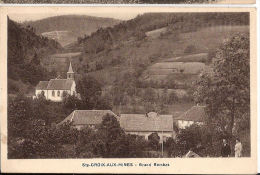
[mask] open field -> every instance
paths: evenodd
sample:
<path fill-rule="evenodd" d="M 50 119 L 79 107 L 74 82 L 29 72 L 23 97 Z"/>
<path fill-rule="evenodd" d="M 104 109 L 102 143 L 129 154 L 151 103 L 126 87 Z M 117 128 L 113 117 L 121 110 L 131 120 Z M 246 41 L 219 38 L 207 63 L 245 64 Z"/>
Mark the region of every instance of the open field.
<path fill-rule="evenodd" d="M 170 58 L 163 61 L 165 62 L 205 62 L 207 60 L 208 54 L 209 53 L 200 53 L 199 54 L 195 54 L 180 56 L 181 57 Z"/>
<path fill-rule="evenodd" d="M 82 53 L 80 52 L 70 52 L 72 53 L 68 53 L 56 54 L 50 56 L 53 57 L 57 57 L 55 58 L 64 57 L 70 58 L 78 56 Z"/>
<path fill-rule="evenodd" d="M 77 41 L 77 37 L 72 34 L 74 33 L 67 31 L 53 31 L 49 32 L 45 32 L 40 35 L 47 37 L 51 39 L 53 39 L 60 43 L 63 47 L 67 45 L 76 41 Z"/>
<path fill-rule="evenodd" d="M 147 37 L 152 39 L 153 38 L 158 38 L 159 36 L 167 31 L 167 29 L 168 28 L 165 27 L 161 28 L 147 32 L 145 34 Z"/>

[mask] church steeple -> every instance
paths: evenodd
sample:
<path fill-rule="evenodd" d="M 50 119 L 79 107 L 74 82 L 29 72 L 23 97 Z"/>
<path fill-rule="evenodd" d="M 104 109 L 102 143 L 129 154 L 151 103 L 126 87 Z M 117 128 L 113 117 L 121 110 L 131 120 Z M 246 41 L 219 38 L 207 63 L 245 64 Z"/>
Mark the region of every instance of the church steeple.
<path fill-rule="evenodd" d="M 67 73 L 67 79 L 74 79 L 74 74 L 71 63 L 70 61 L 69 69 Z"/>

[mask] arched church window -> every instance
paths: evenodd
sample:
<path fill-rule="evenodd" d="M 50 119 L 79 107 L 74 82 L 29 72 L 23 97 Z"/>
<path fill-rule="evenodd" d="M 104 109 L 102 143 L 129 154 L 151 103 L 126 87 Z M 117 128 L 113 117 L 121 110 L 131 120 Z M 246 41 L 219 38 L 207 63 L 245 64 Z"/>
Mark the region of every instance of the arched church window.
<path fill-rule="evenodd" d="M 60 91 L 57 91 L 57 96 L 60 96 Z"/>
<path fill-rule="evenodd" d="M 55 91 L 53 89 L 52 94 L 52 96 L 55 96 Z"/>

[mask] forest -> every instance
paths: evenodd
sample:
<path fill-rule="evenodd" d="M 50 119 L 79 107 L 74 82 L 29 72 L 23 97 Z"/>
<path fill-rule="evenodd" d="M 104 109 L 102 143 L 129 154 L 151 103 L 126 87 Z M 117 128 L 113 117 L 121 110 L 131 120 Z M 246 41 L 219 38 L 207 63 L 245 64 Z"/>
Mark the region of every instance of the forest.
<path fill-rule="evenodd" d="M 56 76 L 55 72 L 48 72 L 41 64 L 43 58 L 44 60 L 46 56 L 51 53 L 55 53 L 62 48 L 61 47 L 60 44 L 55 41 L 42 36 L 35 35 L 35 29 L 30 26 L 24 27 L 8 18 L 8 92 L 16 94 L 16 93 L 21 92 L 28 93 L 28 89 L 32 88 L 41 80 L 47 80 Z"/>

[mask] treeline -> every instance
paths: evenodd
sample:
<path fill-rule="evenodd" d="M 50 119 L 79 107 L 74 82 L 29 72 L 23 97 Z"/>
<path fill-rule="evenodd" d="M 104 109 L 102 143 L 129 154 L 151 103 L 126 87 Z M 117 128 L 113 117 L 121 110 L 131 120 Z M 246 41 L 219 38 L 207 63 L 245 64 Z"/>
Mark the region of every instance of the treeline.
<path fill-rule="evenodd" d="M 23 27 L 19 24 L 9 19 L 8 20 L 8 78 L 16 81 L 20 81 L 24 83 L 27 83 L 31 85 L 35 85 L 41 80 L 46 80 L 50 77 L 54 75 L 47 72 L 45 68 L 41 64 L 41 60 L 44 59 L 47 54 L 54 53 L 62 47 L 55 41 L 35 34 L 35 29 L 30 26 Z M 16 84 L 12 83 L 13 84 L 9 84 L 9 92 L 15 93 L 19 88 Z M 14 82 L 13 80 L 9 82 Z"/>
<path fill-rule="evenodd" d="M 87 126 L 81 130 L 74 129 L 71 123 L 66 123 L 62 125 L 55 125 L 66 117 L 70 111 L 64 112 L 68 109 L 61 103 L 59 104 L 47 101 L 43 98 L 39 98 L 34 100 L 21 96 L 8 100 L 8 159 L 59 158 L 122 158 L 167 157 L 183 157 L 187 152 L 191 150 L 203 157 L 220 157 L 221 139 L 228 138 L 232 140 L 232 145 L 235 138 L 231 136 L 227 133 L 217 129 L 212 129 L 209 125 L 201 126 L 193 125 L 186 129 L 180 129 L 173 123 L 174 130 L 176 134 L 176 139 L 168 138 L 163 144 L 164 154 L 161 155 L 162 146 L 159 141 L 160 139 L 157 133 L 151 133 L 147 140 L 137 135 L 129 135 L 121 128 L 118 120 L 113 116 L 107 115 L 103 116 L 102 123 L 93 128 Z M 244 156 L 250 155 L 248 143 L 243 146 L 244 152 Z M 238 123 L 240 127 L 247 128 L 246 123 L 242 121 Z M 54 123 L 49 121 L 54 119 L 58 121 Z M 62 117 L 58 119 L 57 114 L 58 112 Z M 233 156 L 233 148 L 232 153 Z"/>
<path fill-rule="evenodd" d="M 35 21 L 27 21 L 22 23 L 24 26 L 29 25 L 35 28 L 37 34 L 40 34 L 44 32 L 59 31 L 69 31 L 76 37 L 81 36 L 88 35 L 97 30 L 98 28 L 112 26 L 120 22 L 120 20 L 118 20 L 110 18 L 94 17 L 85 15 L 64 15 L 60 16 L 56 16 L 43 19 Z"/>
<path fill-rule="evenodd" d="M 93 53 L 95 54 L 106 49 L 116 48 L 122 41 L 126 41 L 130 39 L 139 40 L 145 38 L 145 32 L 164 27 L 167 27 L 169 31 L 180 32 L 189 32 L 196 31 L 198 28 L 222 25 L 249 25 L 249 13 L 219 13 L 213 12 L 211 13 L 147 13 L 142 15 L 138 15 L 136 18 L 126 21 L 121 22 L 113 27 L 101 28 L 94 33 L 89 36 L 78 38 L 78 44 L 83 45 L 85 53 Z"/>

